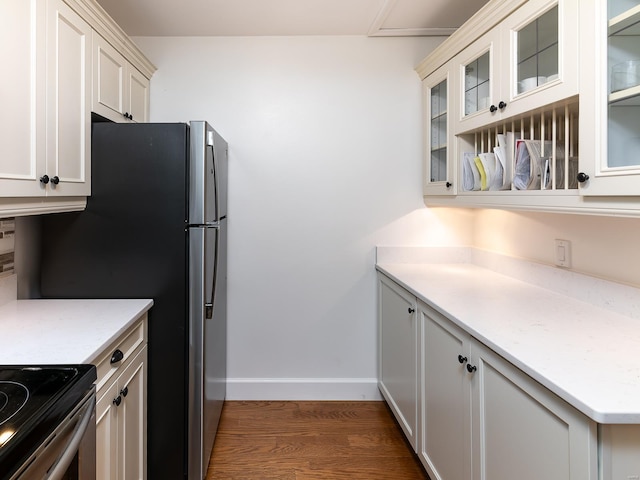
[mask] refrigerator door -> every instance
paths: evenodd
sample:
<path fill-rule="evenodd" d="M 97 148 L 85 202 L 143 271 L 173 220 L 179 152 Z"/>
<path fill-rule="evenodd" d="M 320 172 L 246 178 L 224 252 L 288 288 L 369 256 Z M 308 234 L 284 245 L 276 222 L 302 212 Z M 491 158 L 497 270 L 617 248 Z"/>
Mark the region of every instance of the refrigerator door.
<path fill-rule="evenodd" d="M 226 216 L 227 192 L 227 153 L 228 147 L 226 141 L 205 121 L 190 122 L 190 166 L 189 225 L 201 225 L 215 223 Z"/>
<path fill-rule="evenodd" d="M 196 480 L 205 477 L 226 392 L 226 220 L 222 220 L 219 225 L 211 226 L 193 227 L 189 229 L 190 291 L 189 370 L 190 380 L 188 418 L 189 429 L 188 478 Z"/>

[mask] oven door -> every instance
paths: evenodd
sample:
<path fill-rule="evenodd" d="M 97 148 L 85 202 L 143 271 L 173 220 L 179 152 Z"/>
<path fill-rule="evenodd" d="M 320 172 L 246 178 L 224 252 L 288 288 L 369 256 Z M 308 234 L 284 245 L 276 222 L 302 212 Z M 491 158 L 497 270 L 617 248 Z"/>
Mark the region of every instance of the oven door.
<path fill-rule="evenodd" d="M 96 432 L 95 409 L 96 402 L 95 387 L 93 387 L 82 400 L 50 435 L 10 480 L 31 480 L 35 479 L 58 480 L 94 480 L 96 475 Z"/>

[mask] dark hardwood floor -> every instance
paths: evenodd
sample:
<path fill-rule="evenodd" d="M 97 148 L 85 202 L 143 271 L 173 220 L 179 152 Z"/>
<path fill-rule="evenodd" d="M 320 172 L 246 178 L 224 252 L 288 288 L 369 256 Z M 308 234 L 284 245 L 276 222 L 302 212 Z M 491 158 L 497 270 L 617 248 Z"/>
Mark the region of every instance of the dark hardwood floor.
<path fill-rule="evenodd" d="M 250 402 L 228 401 L 224 406 L 206 480 L 234 479 L 251 480 L 312 480 L 316 479 L 373 480 L 381 479 L 428 480 L 427 475 L 384 402 L 283 402 L 270 401 Z"/>

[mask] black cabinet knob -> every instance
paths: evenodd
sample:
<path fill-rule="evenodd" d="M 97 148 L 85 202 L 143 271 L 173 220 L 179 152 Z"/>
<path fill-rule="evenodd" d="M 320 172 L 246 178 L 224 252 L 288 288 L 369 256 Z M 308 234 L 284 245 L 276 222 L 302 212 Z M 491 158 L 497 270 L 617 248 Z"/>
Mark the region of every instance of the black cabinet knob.
<path fill-rule="evenodd" d="M 469 373 L 472 373 L 476 371 L 477 369 L 477 367 L 467 363 L 466 368 Z"/>
<path fill-rule="evenodd" d="M 452 183 L 447 181 L 446 184 L 445 183 L 447 189 L 452 187 Z"/>
<path fill-rule="evenodd" d="M 504 101 L 500 101 L 498 105 L 498 108 L 501 110 L 503 110 L 507 105 Z"/>
<path fill-rule="evenodd" d="M 48 184 L 50 179 L 49 179 L 48 175 L 45 174 L 39 179 L 42 184 Z"/>
<path fill-rule="evenodd" d="M 110 362 L 112 364 L 120 362 L 124 357 L 124 355 L 122 351 L 118 349 L 116 349 L 112 355 Z"/>
<path fill-rule="evenodd" d="M 125 386 L 120 392 L 120 394 L 124 397 L 126 397 L 128 394 L 128 386 Z"/>
<path fill-rule="evenodd" d="M 577 176 L 577 181 L 581 183 L 583 183 L 589 180 L 589 175 L 583 172 L 579 172 Z"/>
<path fill-rule="evenodd" d="M 491 113 L 495 113 L 498 109 L 499 108 L 494 105 L 491 105 L 489 109 Z"/>
<path fill-rule="evenodd" d="M 412 314 L 413 313 L 415 312 L 415 309 L 411 307 L 408 308 L 408 313 Z"/>
<path fill-rule="evenodd" d="M 115 406 L 120 406 L 120 405 L 122 401 L 122 397 L 119 395 L 119 396 L 113 399 L 113 404 L 117 405 Z"/>
<path fill-rule="evenodd" d="M 467 362 L 467 357 L 460 355 L 458 355 L 458 362 L 461 364 L 463 364 Z"/>
<path fill-rule="evenodd" d="M 55 185 L 59 184 L 60 180 L 58 176 L 55 176 L 51 178 L 51 183 Z"/>
<path fill-rule="evenodd" d="M 131 118 L 129 113 L 127 112 L 126 112 L 122 115 L 126 118 L 129 119 Z"/>

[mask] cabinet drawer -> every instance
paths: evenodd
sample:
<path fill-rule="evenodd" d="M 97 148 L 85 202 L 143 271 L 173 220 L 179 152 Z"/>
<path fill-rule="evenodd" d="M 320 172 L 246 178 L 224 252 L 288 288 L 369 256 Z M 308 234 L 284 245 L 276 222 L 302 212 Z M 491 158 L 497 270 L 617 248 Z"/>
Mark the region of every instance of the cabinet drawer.
<path fill-rule="evenodd" d="M 146 329 L 147 315 L 145 314 L 136 324 L 115 342 L 111 346 L 105 350 L 104 355 L 100 357 L 96 364 L 97 370 L 97 381 L 96 388 L 98 392 L 105 386 L 119 369 L 126 365 L 140 346 L 146 343 Z"/>

